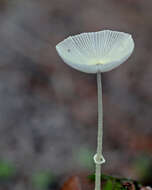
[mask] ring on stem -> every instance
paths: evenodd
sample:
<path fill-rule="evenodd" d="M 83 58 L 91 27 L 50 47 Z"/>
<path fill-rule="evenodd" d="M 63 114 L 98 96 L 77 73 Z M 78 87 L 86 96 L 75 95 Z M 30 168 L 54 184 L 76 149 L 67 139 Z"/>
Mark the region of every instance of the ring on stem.
<path fill-rule="evenodd" d="M 97 158 L 97 154 L 95 154 L 93 158 L 96 165 L 97 164 L 101 164 L 105 163 L 106 160 L 105 159 L 102 154 L 99 160 Z"/>

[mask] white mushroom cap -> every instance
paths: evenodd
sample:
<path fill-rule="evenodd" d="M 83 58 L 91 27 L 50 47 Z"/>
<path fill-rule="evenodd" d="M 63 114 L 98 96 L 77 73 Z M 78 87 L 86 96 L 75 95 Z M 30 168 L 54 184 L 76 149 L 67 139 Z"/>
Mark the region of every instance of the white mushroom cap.
<path fill-rule="evenodd" d="M 90 73 L 104 72 L 109 71 L 113 69 L 121 64 L 127 60 L 132 53 L 134 48 L 134 42 L 131 35 L 127 33 L 108 30 L 104 30 L 104 31 L 85 33 L 84 33 L 69 37 L 57 44 L 56 49 L 58 53 L 65 63 L 72 67 L 73 68 L 83 72 Z"/>

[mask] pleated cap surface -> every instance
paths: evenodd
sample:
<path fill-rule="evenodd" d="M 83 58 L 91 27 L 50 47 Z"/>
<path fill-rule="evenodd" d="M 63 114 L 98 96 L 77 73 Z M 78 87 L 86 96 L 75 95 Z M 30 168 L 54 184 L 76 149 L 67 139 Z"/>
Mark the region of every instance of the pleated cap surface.
<path fill-rule="evenodd" d="M 133 51 L 134 47 L 134 42 L 131 35 L 127 33 L 108 30 L 104 30 L 102 31 L 96 32 L 84 33 L 69 37 L 57 44 L 56 49 L 58 53 L 65 63 L 72 67 L 73 68 L 83 72 L 89 73 L 106 72 L 111 70 L 115 68 L 124 62 L 129 58 Z"/>

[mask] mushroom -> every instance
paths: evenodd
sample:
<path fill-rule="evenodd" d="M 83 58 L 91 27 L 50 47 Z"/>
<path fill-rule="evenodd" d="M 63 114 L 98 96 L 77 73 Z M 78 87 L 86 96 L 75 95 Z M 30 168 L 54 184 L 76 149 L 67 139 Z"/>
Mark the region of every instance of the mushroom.
<path fill-rule="evenodd" d="M 127 33 L 109 30 L 104 30 L 102 31 L 85 33 L 77 34 L 79 35 L 70 36 L 64 40 L 57 44 L 56 49 L 59 55 L 66 64 L 77 70 L 87 73 L 97 73 L 98 108 L 98 127 L 97 148 L 97 152 L 94 157 L 94 161 L 96 165 L 96 173 L 95 186 L 95 190 L 100 190 L 101 182 L 101 166 L 105 161 L 102 152 L 102 148 L 103 126 L 103 121 L 102 90 L 101 73 L 109 71 L 115 68 L 126 61 L 132 53 L 134 49 L 134 42 L 131 35 Z"/>

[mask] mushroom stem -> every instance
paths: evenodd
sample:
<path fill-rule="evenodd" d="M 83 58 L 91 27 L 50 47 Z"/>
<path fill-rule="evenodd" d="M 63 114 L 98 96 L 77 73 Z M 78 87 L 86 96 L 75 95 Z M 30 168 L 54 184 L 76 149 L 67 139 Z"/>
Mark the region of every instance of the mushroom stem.
<path fill-rule="evenodd" d="M 97 73 L 97 84 L 98 100 L 98 129 L 97 146 L 97 153 L 94 157 L 94 159 L 96 166 L 96 171 L 95 186 L 95 190 L 100 190 L 101 188 L 101 164 L 105 162 L 105 161 L 102 155 L 102 146 L 103 130 L 103 113 L 102 96 L 102 88 L 101 73 Z"/>

